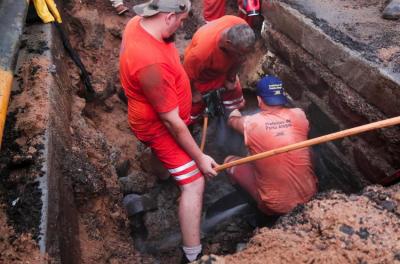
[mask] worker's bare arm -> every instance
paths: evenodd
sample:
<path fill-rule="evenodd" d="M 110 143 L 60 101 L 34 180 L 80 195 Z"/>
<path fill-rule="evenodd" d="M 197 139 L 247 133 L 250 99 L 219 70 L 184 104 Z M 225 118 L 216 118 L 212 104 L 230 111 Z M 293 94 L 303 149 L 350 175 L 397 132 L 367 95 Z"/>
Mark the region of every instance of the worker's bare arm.
<path fill-rule="evenodd" d="M 176 105 L 178 100 L 174 91 L 173 83 L 168 83 L 169 78 L 167 71 L 162 71 L 161 69 L 164 65 L 153 65 L 139 71 L 139 77 L 141 88 L 147 99 L 159 115 L 162 121 L 179 144 L 197 164 L 199 168 L 206 177 L 214 176 L 217 174 L 213 168 L 213 167 L 217 166 L 216 162 L 210 157 L 202 153 L 190 133 L 186 125 L 179 115 L 179 109 Z"/>
<path fill-rule="evenodd" d="M 181 147 L 194 159 L 199 168 L 206 177 L 209 177 L 217 175 L 216 171 L 213 168 L 218 165 L 210 156 L 204 154 L 199 148 L 190 133 L 185 123 L 180 117 L 178 107 L 169 112 L 159 114 L 162 121 L 176 140 Z"/>
<path fill-rule="evenodd" d="M 245 117 L 243 117 L 239 111 L 240 110 L 235 109 L 234 112 L 233 110 L 229 116 L 228 123 L 229 127 L 230 126 L 234 129 L 242 134 L 244 133 L 244 125 Z"/>

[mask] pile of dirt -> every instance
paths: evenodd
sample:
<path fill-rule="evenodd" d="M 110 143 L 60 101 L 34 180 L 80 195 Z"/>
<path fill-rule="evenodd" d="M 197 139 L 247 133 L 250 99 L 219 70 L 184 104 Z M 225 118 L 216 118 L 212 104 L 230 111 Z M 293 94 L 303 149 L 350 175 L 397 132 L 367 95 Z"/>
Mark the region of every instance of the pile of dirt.
<path fill-rule="evenodd" d="M 264 228 L 257 231 L 244 250 L 236 254 L 224 257 L 214 257 L 213 263 L 353 263 L 398 263 L 400 259 L 400 184 L 387 188 L 372 186 L 368 187 L 359 195 L 347 195 L 333 191 L 320 195 L 306 205 L 298 207 L 291 213 L 281 218 L 273 228 Z"/>
<path fill-rule="evenodd" d="M 7 223 L 7 218 L 4 212 L 5 210 L 4 206 L 0 204 L 0 263 L 10 263 L 21 264 L 25 263 L 38 264 L 42 263 L 46 261 L 46 257 L 42 256 L 39 251 L 37 244 L 29 233 L 25 233 L 17 235 L 11 227 Z"/>

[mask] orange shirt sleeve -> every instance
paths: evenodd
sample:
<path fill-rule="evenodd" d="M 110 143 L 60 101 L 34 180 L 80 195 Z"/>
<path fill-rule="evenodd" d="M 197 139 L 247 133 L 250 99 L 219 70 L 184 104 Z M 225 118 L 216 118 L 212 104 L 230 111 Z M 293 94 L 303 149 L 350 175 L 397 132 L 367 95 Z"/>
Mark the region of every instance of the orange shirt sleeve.
<path fill-rule="evenodd" d="M 194 53 L 194 51 L 191 52 L 185 56 L 183 65 L 186 72 L 190 80 L 198 80 L 203 69 L 204 60 L 200 60 Z"/>
<path fill-rule="evenodd" d="M 142 90 L 146 98 L 157 113 L 165 113 L 171 111 L 177 107 L 178 107 L 178 101 L 174 75 L 170 68 L 165 64 L 154 64 L 141 69 L 138 73 L 138 79 Z"/>

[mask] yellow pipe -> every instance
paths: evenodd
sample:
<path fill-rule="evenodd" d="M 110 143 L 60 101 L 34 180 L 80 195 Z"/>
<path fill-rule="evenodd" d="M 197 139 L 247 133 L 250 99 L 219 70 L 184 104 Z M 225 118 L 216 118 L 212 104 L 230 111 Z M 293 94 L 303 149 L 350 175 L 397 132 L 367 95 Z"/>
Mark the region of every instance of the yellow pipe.
<path fill-rule="evenodd" d="M 13 74 L 11 71 L 7 71 L 0 68 L 0 149 L 1 147 L 2 139 L 3 135 L 4 127 L 7 114 L 7 109 L 13 81 Z"/>

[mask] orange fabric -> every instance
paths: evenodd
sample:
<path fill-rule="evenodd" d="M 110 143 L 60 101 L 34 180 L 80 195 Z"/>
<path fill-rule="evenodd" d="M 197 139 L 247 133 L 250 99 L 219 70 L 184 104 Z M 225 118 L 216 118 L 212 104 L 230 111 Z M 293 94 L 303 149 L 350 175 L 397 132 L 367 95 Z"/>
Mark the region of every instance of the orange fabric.
<path fill-rule="evenodd" d="M 160 119 L 158 114 L 168 112 L 179 106 L 179 116 L 188 124 L 190 120 L 191 98 L 191 92 L 189 79 L 182 66 L 180 60 L 179 55 L 174 43 L 167 43 L 156 39 L 142 28 L 140 24 L 140 17 L 136 16 L 128 22 L 124 32 L 120 54 L 120 77 L 123 88 L 128 99 L 128 118 L 131 128 L 138 139 L 144 141 L 148 141 L 169 132 Z M 157 89 L 145 92 L 140 85 L 144 82 L 149 82 L 157 84 Z"/>
<path fill-rule="evenodd" d="M 317 192 L 317 180 L 313 171 L 309 149 L 305 148 L 277 155 L 263 159 L 254 162 L 255 166 L 255 173 L 257 189 L 260 203 L 260 207 L 263 211 L 267 211 L 277 214 L 281 214 L 286 213 L 293 209 L 296 205 L 307 202 Z M 300 109 L 290 109 L 278 107 L 267 111 L 263 111 L 254 115 L 245 117 L 244 126 L 244 132 L 245 142 L 249 149 L 251 154 L 255 154 L 284 146 L 306 140 L 309 128 L 309 124 L 304 112 Z"/>
<path fill-rule="evenodd" d="M 225 0 L 204 0 L 203 3 L 203 13 L 204 19 L 208 22 L 212 21 L 221 17 L 225 15 Z"/>
<path fill-rule="evenodd" d="M 176 181 L 178 185 L 184 185 L 192 182 L 196 180 L 202 176 L 202 175 L 193 159 L 177 144 L 175 140 L 170 133 L 168 133 L 161 136 L 155 138 L 146 144 L 151 147 L 152 151 L 163 164 L 165 168 L 169 170 L 171 175 Z M 189 164 L 188 167 L 184 165 Z"/>
<path fill-rule="evenodd" d="M 235 85 L 234 90 L 228 90 L 224 91 L 221 95 L 222 103 L 226 110 L 231 111 L 235 109 L 239 109 L 243 107 L 245 102 L 241 85 L 238 76 L 235 83 Z"/>
<path fill-rule="evenodd" d="M 191 42 L 185 51 L 184 61 L 183 65 L 189 77 L 193 82 L 197 90 L 202 93 L 223 87 L 226 77 L 234 62 L 232 57 L 228 56 L 224 51 L 220 49 L 218 43 L 223 31 L 235 25 L 246 24 L 244 20 L 235 16 L 224 16 L 201 27 L 194 35 Z"/>

